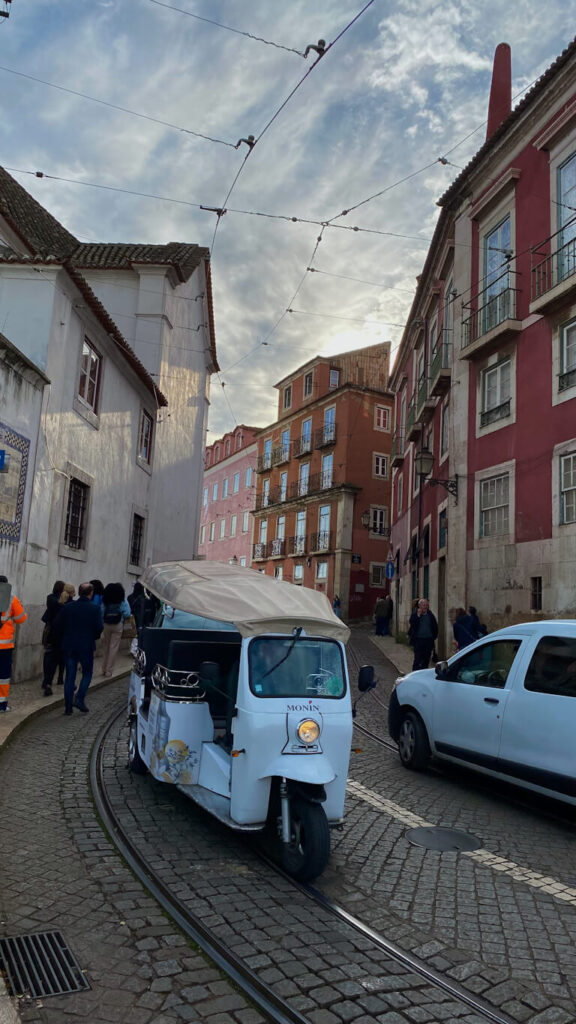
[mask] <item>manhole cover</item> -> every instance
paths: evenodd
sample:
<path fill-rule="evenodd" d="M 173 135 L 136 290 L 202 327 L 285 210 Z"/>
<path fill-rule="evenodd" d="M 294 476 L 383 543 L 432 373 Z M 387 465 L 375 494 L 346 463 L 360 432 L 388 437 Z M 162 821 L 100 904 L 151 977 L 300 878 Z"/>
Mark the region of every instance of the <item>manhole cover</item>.
<path fill-rule="evenodd" d="M 27 994 L 35 998 L 64 994 L 91 988 L 76 959 L 69 949 L 61 933 L 57 932 L 46 932 L 11 938 L 0 939 L 0 967 L 4 973 L 10 994 L 14 996 Z"/>
<path fill-rule="evenodd" d="M 476 837 L 451 828 L 432 826 L 430 827 L 419 827 L 408 830 L 405 835 L 410 843 L 430 850 L 442 852 L 451 851 L 472 851 L 480 848 L 482 844 Z"/>

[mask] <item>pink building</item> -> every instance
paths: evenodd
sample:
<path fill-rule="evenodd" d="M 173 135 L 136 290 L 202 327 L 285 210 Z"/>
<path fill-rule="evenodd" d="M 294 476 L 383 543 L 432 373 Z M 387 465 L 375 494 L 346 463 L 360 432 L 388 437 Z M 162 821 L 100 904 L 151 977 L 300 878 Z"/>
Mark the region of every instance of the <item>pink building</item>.
<path fill-rule="evenodd" d="M 198 553 L 201 558 L 226 562 L 235 559 L 238 564 L 249 566 L 251 561 L 252 526 L 252 513 L 255 504 L 256 484 L 257 443 L 253 440 L 259 428 L 240 425 L 206 448 Z"/>

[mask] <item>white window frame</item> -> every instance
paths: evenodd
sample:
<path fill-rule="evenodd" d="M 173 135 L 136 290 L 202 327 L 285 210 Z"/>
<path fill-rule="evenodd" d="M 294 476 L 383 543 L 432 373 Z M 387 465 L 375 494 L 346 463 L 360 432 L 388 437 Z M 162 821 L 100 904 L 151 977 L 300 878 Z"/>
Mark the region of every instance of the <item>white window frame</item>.
<path fill-rule="evenodd" d="M 449 455 L 450 435 L 450 403 L 448 398 L 442 405 L 441 412 L 439 455 L 439 461 L 441 462 Z"/>
<path fill-rule="evenodd" d="M 218 482 L 215 482 L 212 486 L 212 501 L 214 502 L 218 500 Z"/>
<path fill-rule="evenodd" d="M 396 493 L 397 500 L 396 502 L 397 514 L 399 517 L 402 513 L 403 501 L 403 485 L 404 479 L 402 473 L 398 473 L 397 480 L 397 495 Z"/>
<path fill-rule="evenodd" d="M 283 409 L 286 410 L 291 408 L 292 404 L 292 384 L 285 386 L 283 393 Z"/>
<path fill-rule="evenodd" d="M 208 487 L 204 487 L 203 490 L 203 500 L 202 504 L 205 509 L 208 505 Z"/>
<path fill-rule="evenodd" d="M 261 507 L 266 508 L 270 505 L 270 478 L 266 478 L 263 482 L 261 500 Z"/>
<path fill-rule="evenodd" d="M 300 586 L 303 585 L 304 573 L 304 563 L 295 563 L 293 567 L 293 583 Z"/>
<path fill-rule="evenodd" d="M 333 390 L 337 389 L 340 385 L 340 370 L 335 368 L 330 368 L 329 373 L 329 390 Z"/>
<path fill-rule="evenodd" d="M 267 544 L 268 523 L 268 519 L 261 519 L 259 523 L 259 544 Z"/>
<path fill-rule="evenodd" d="M 237 532 L 237 515 L 232 513 L 230 523 L 230 537 L 235 537 Z"/>
<path fill-rule="evenodd" d="M 374 430 L 382 432 L 390 432 L 391 417 L 390 410 L 387 406 L 380 405 L 376 405 L 374 409 Z"/>
<path fill-rule="evenodd" d="M 316 561 L 315 577 L 317 581 L 321 581 L 325 582 L 328 578 L 328 562 L 324 560 Z"/>
<path fill-rule="evenodd" d="M 206 529 L 205 525 L 202 525 L 200 529 L 200 538 L 199 542 L 202 547 L 205 543 L 205 539 Z"/>
<path fill-rule="evenodd" d="M 389 458 L 387 454 L 378 452 L 373 452 L 372 463 L 372 477 L 375 479 L 388 479 L 389 467 Z M 383 468 L 385 472 L 378 471 Z"/>
<path fill-rule="evenodd" d="M 560 456 L 559 480 L 560 486 L 559 493 L 560 501 L 560 524 L 564 526 L 576 523 L 576 449 Z M 566 513 L 566 496 L 568 493 L 571 497 L 572 509 L 572 518 L 567 518 Z M 572 477 L 573 483 L 569 488 L 564 486 L 567 473 L 568 466 L 571 467 L 570 471 Z"/>
<path fill-rule="evenodd" d="M 388 508 L 384 506 L 370 505 L 370 535 L 371 539 L 377 539 L 381 540 L 388 539 L 381 531 L 386 529 L 389 525 L 388 518 Z"/>
<path fill-rule="evenodd" d="M 243 513 L 242 524 L 242 533 L 246 533 L 249 531 L 250 517 L 250 511 L 246 509 Z"/>
<path fill-rule="evenodd" d="M 284 501 L 287 499 L 288 477 L 287 471 L 285 471 L 280 473 L 279 480 L 279 493 L 280 501 Z"/>
<path fill-rule="evenodd" d="M 240 473 L 238 472 L 233 475 L 233 489 L 232 493 L 235 494 L 239 492 L 240 486 Z"/>
<path fill-rule="evenodd" d="M 215 529 L 216 525 L 215 521 L 212 521 L 209 526 L 209 543 L 214 542 L 215 538 Z"/>
<path fill-rule="evenodd" d="M 369 564 L 369 587 L 381 589 L 385 586 L 387 582 L 385 574 L 386 566 L 386 562 L 379 562 L 371 561 Z"/>
<path fill-rule="evenodd" d="M 299 467 L 298 486 L 298 492 L 299 496 L 304 496 L 308 494 L 309 490 L 310 468 L 310 463 L 301 463 Z"/>
<path fill-rule="evenodd" d="M 515 475 L 516 469 L 514 460 L 507 461 L 484 469 L 475 473 L 475 517 L 474 526 L 475 546 L 479 548 L 514 543 L 515 505 Z M 508 521 L 509 533 L 486 536 L 481 536 L 481 486 L 484 481 L 504 475 L 508 473 Z"/>
<path fill-rule="evenodd" d="M 313 396 L 314 386 L 314 371 L 309 371 L 303 375 L 303 399 L 309 398 Z"/>
<path fill-rule="evenodd" d="M 245 487 L 248 488 L 252 486 L 252 478 L 253 470 L 251 466 L 247 466 L 245 473 Z"/>
<path fill-rule="evenodd" d="M 220 520 L 219 533 L 219 539 L 224 539 L 226 534 L 226 518 L 224 517 Z"/>
<path fill-rule="evenodd" d="M 229 485 L 229 480 L 227 477 L 223 479 L 222 484 L 222 498 L 224 499 L 228 497 Z"/>

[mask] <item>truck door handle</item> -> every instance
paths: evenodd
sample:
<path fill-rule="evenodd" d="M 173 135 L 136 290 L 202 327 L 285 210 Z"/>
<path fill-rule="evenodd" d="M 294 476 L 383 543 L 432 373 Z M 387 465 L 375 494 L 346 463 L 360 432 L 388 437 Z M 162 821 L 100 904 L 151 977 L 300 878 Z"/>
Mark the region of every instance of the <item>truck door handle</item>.
<path fill-rule="evenodd" d="M 499 700 L 495 698 L 484 698 L 484 702 L 491 704 L 499 704 Z"/>

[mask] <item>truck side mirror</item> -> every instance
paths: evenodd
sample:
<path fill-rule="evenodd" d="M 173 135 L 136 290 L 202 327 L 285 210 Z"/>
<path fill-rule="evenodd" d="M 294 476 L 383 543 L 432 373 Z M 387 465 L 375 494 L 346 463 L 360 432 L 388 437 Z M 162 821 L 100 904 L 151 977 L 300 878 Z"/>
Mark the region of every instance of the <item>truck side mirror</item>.
<path fill-rule="evenodd" d="M 371 666 L 365 665 L 360 668 L 358 678 L 358 689 L 363 693 L 372 689 L 376 686 L 376 682 L 374 678 L 374 668 Z"/>

